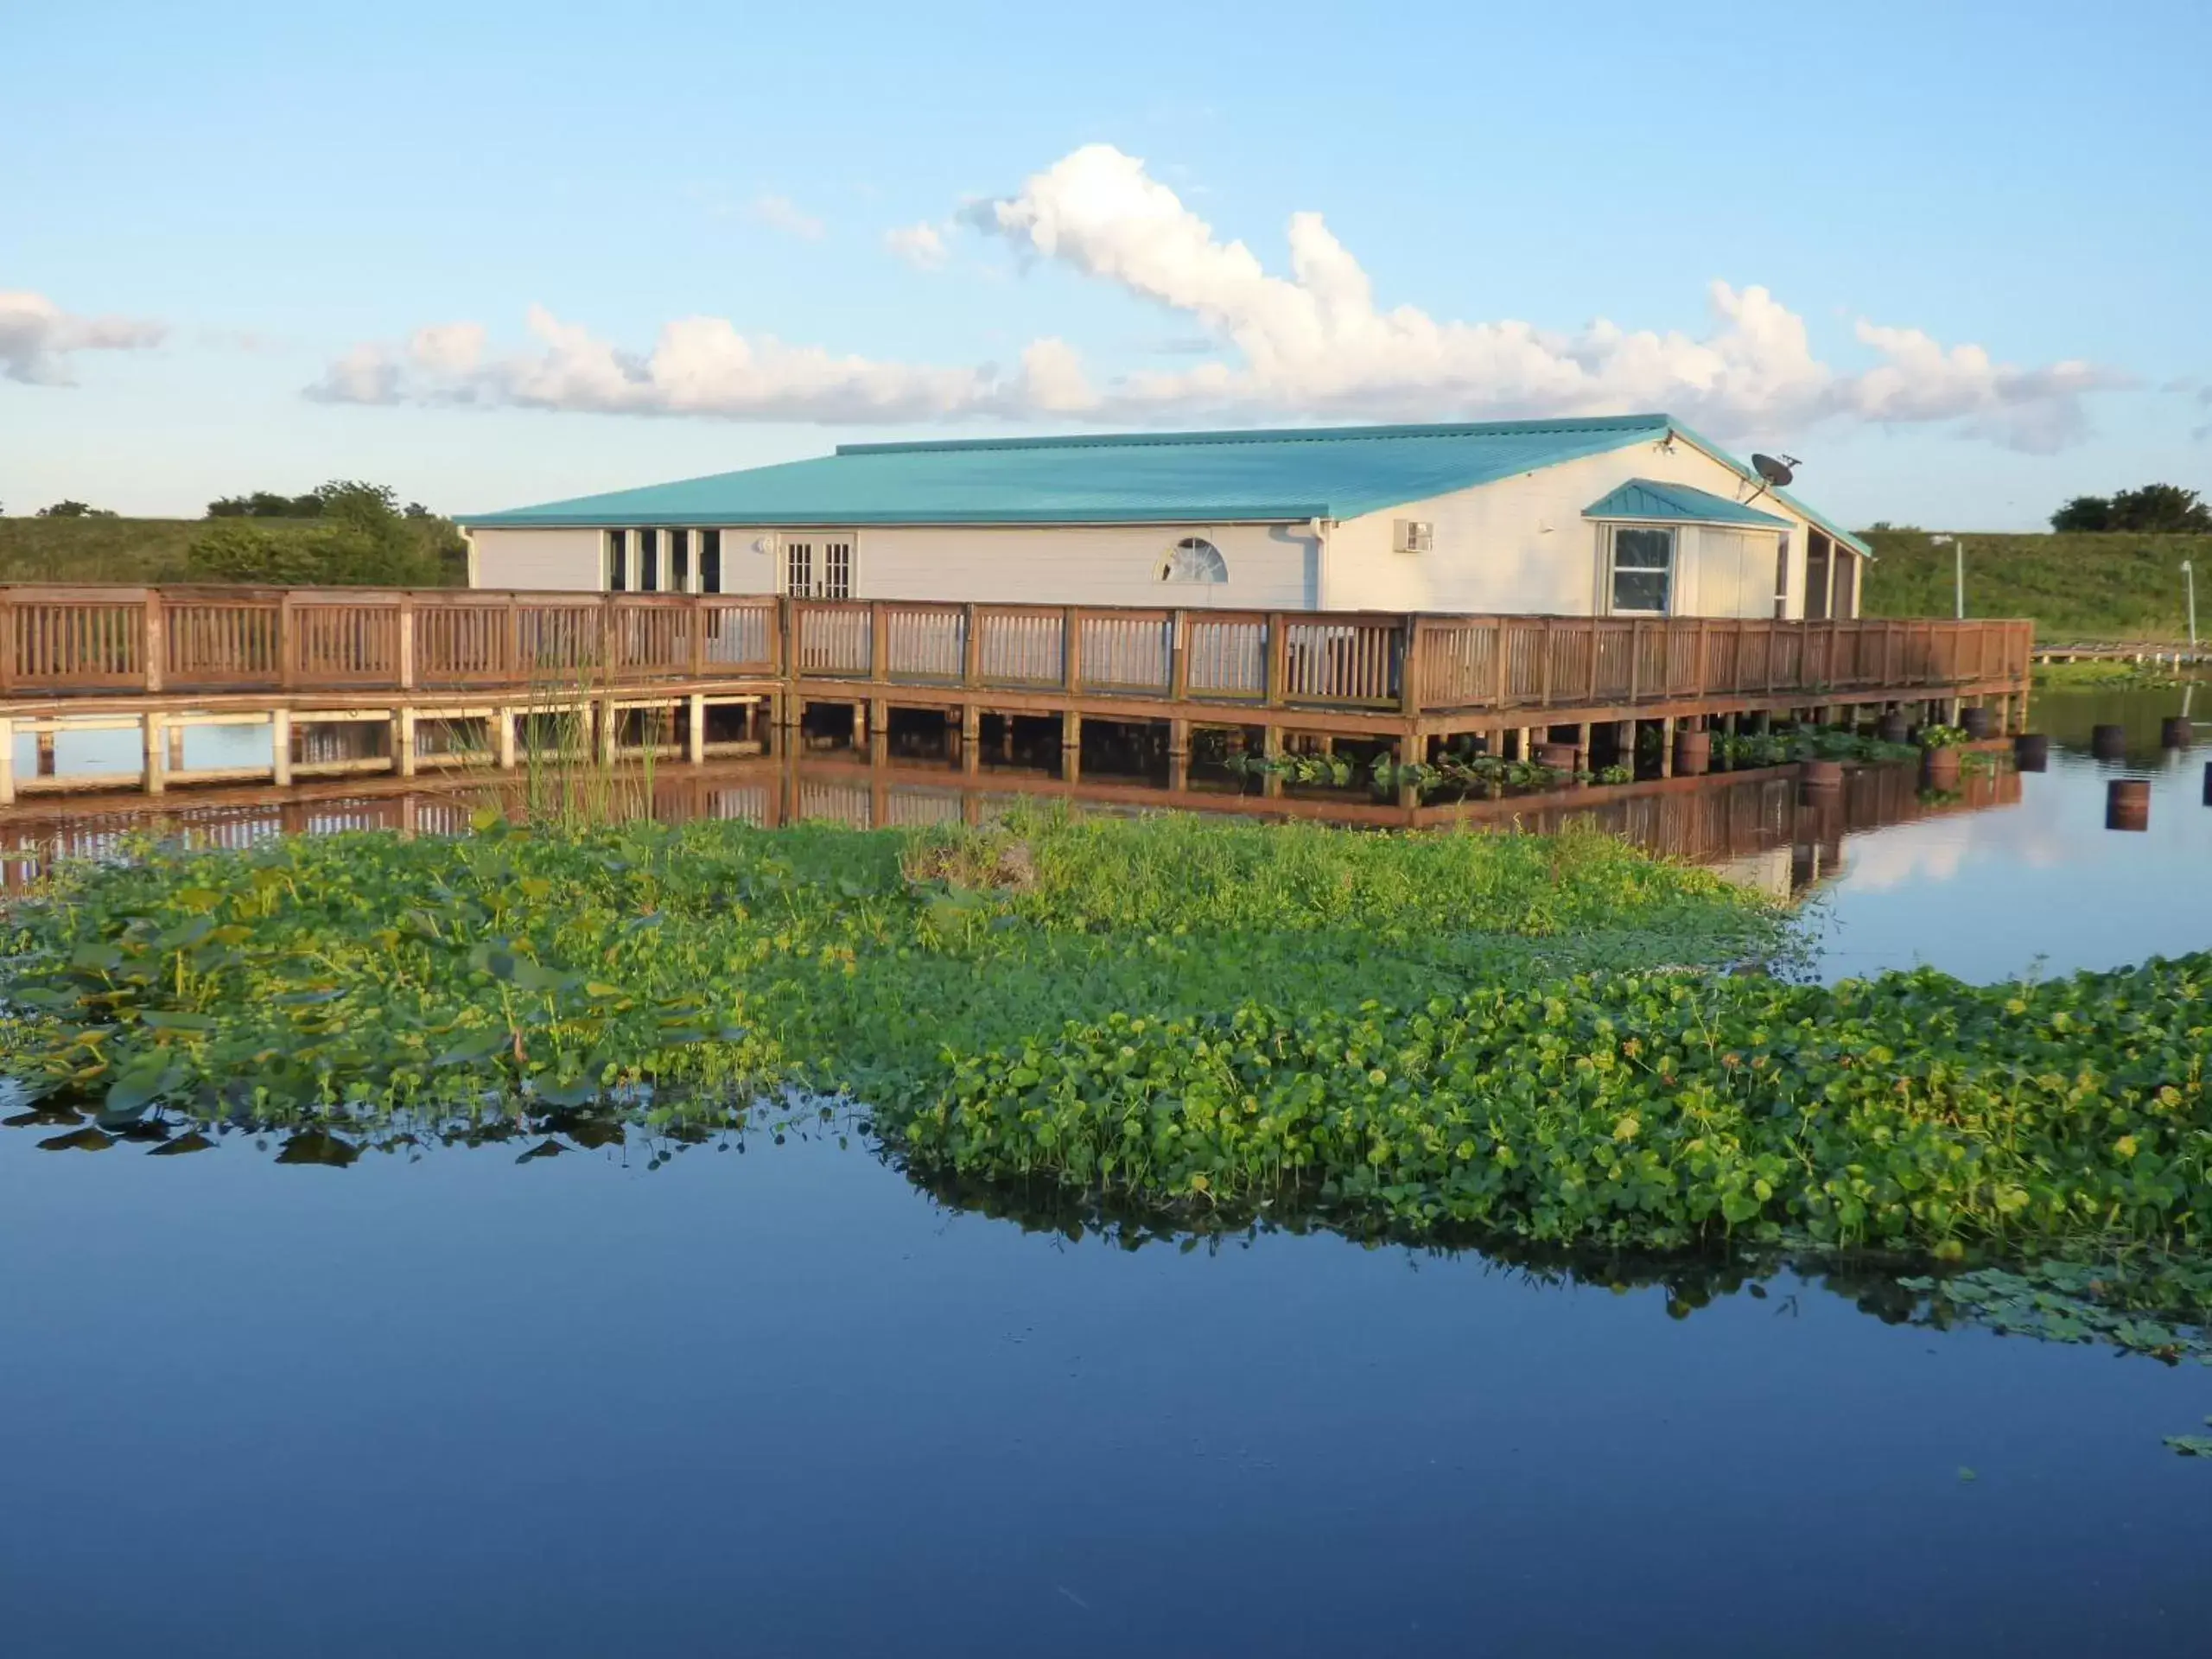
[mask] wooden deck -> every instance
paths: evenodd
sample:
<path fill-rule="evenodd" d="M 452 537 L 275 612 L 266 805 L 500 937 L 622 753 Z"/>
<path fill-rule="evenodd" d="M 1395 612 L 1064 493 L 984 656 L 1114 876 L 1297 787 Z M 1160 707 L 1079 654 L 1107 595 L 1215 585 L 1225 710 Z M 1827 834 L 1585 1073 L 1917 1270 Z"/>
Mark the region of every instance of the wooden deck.
<path fill-rule="evenodd" d="M 416 768 L 418 722 L 483 722 L 486 760 L 515 765 L 516 721 L 533 711 L 569 709 L 588 717 L 602 755 L 623 753 L 638 710 L 663 712 L 683 738 L 670 752 L 693 760 L 758 748 L 820 704 L 850 708 L 855 739 L 880 739 L 893 709 L 930 709 L 957 723 L 971 764 L 983 715 L 1058 718 L 1068 750 L 1078 752 L 1083 719 L 1166 722 L 1172 752 L 1186 753 L 1192 726 L 1255 731 L 1269 753 L 1292 732 L 1388 742 L 1411 755 L 1433 740 L 1475 733 L 1526 751 L 1535 732 L 1640 721 L 1706 722 L 1742 714 L 2003 699 L 2008 719 L 2027 687 L 2032 626 L 2016 620 L 1783 621 L 1158 609 L 890 601 L 814 601 L 756 596 L 0 585 L 0 798 L 56 780 L 10 776 L 14 735 L 130 725 L 144 734 L 143 788 L 158 791 L 174 770 L 164 734 L 179 724 L 267 722 L 272 734 L 269 778 L 290 782 L 298 726 L 385 721 L 393 732 L 386 768 L 406 776 Z M 741 735 L 710 740 L 710 710 L 734 706 Z"/>

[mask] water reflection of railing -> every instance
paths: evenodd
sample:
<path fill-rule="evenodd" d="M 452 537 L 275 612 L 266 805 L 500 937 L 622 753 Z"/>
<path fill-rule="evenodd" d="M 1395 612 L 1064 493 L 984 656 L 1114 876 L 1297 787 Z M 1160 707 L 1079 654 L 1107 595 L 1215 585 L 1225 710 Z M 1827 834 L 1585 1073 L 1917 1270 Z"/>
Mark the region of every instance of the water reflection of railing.
<path fill-rule="evenodd" d="M 1739 872 L 1766 885 L 1799 885 L 1836 868 L 1844 836 L 1944 813 L 2018 804 L 2021 779 L 2010 770 L 1967 773 L 1955 795 L 1925 798 L 1912 766 L 1877 766 L 1852 771 L 1842 791 L 1805 791 L 1792 769 L 1660 781 L 1420 809 L 1424 822 L 1505 823 L 1542 832 L 1584 823 L 1669 857 L 1714 865 L 1790 850 L 1789 865 Z M 1291 816 L 1353 824 L 1405 823 L 1405 811 L 1343 792 L 1335 798 L 1256 798 L 1228 785 L 1172 791 L 1141 779 L 1066 784 L 1042 775 L 1001 774 L 969 783 L 925 767 L 785 758 L 627 775 L 608 791 L 607 811 L 615 817 L 742 822 L 762 829 L 810 821 L 874 829 L 987 820 L 1027 798 L 1065 800 L 1076 811 L 1122 813 L 1166 809 Z M 486 803 L 518 812 L 527 807 L 527 782 L 509 778 L 400 788 L 372 784 L 209 794 L 157 809 L 105 803 L 0 818 L 0 887 L 19 887 L 53 859 L 109 857 L 135 835 L 176 836 L 205 846 L 240 849 L 272 836 L 378 830 L 408 834 L 461 834 Z"/>

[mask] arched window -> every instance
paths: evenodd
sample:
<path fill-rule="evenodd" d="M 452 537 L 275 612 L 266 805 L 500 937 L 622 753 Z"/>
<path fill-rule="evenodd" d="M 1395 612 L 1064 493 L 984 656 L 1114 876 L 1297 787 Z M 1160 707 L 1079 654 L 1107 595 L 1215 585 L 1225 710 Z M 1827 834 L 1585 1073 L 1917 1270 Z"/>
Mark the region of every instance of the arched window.
<path fill-rule="evenodd" d="M 1204 537 L 1192 537 L 1178 542 L 1164 561 L 1159 575 L 1163 582 L 1222 583 L 1229 580 L 1226 562 L 1217 548 Z"/>

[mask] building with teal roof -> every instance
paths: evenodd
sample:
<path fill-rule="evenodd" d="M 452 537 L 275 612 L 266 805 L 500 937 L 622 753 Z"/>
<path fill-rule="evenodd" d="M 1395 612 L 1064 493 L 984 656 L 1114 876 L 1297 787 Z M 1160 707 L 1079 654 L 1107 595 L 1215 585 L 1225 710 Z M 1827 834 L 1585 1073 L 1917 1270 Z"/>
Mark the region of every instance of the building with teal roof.
<path fill-rule="evenodd" d="M 1803 617 L 1856 615 L 1864 543 L 1668 414 L 1548 420 L 854 444 L 812 459 L 466 517 L 474 583 L 495 588 L 796 594 L 805 597 L 1289 610 Z"/>

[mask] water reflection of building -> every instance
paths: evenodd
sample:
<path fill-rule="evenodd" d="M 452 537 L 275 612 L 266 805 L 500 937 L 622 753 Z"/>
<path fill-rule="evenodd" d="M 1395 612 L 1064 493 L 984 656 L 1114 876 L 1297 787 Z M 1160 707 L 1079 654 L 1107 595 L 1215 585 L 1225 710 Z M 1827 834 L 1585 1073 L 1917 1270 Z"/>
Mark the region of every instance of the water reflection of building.
<path fill-rule="evenodd" d="M 1840 790 L 1808 791 L 1791 769 L 1666 779 L 1422 810 L 1438 818 L 1552 832 L 1571 823 L 1588 824 L 1662 855 L 1722 868 L 1733 878 L 1777 893 L 1802 888 L 1841 869 L 1845 836 L 1944 813 L 2018 804 L 2021 779 L 2009 770 L 1967 773 L 1956 794 L 1924 798 L 1910 766 L 1855 769 Z M 1037 769 L 1010 769 L 968 783 L 937 766 L 788 757 L 633 773 L 613 781 L 607 810 L 620 818 L 738 821 L 765 828 L 809 821 L 881 829 L 988 820 L 1024 799 L 1065 800 L 1076 811 L 1127 812 L 1170 809 L 1306 817 L 1356 825 L 1404 823 L 1401 810 L 1374 804 L 1353 791 L 1306 790 L 1262 800 L 1226 781 L 1175 791 L 1141 779 L 1066 783 Z M 392 787 L 369 779 L 282 791 L 210 791 L 154 810 L 114 798 L 0 814 L 0 885 L 18 887 L 46 860 L 110 855 L 128 836 L 179 835 L 200 844 L 238 849 L 272 836 L 383 830 L 407 834 L 460 834 L 488 803 L 516 811 L 526 804 L 527 782 L 478 776 L 432 786 Z"/>

